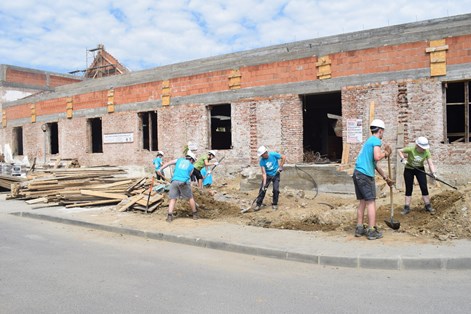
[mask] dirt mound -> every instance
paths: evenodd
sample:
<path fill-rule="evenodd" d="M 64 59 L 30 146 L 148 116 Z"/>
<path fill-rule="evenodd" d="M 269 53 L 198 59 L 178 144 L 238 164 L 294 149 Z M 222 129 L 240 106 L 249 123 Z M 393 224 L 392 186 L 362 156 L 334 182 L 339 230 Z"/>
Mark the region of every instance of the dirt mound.
<path fill-rule="evenodd" d="M 261 210 L 256 212 L 250 210 L 242 215 L 241 209 L 250 207 L 257 195 L 258 191 L 243 192 L 239 190 L 239 181 L 234 179 L 201 191 L 194 189 L 194 196 L 199 208 L 200 218 L 205 219 L 268 228 L 310 231 L 319 231 L 339 235 L 352 235 L 356 224 L 356 213 L 358 202 L 353 195 L 348 195 L 320 193 L 316 196 L 315 191 L 285 189 L 281 191 L 278 210 L 274 211 L 271 207 L 271 191 L 268 192 Z M 434 216 L 424 210 L 424 205 L 418 187 L 414 191 L 411 207 L 411 212 L 407 215 L 401 215 L 404 198 L 403 192 L 393 192 L 394 220 L 402 223 L 398 233 L 406 234 L 414 238 L 447 240 L 458 239 L 471 239 L 471 224 L 469 212 L 471 208 L 471 187 L 462 187 L 457 191 L 442 187 L 430 186 L 431 202 L 436 211 Z M 386 187 L 377 200 L 377 224 L 380 229 L 390 230 L 384 222 L 390 220 L 390 206 L 389 188 Z M 191 211 L 187 202 L 179 200 L 176 207 L 176 215 L 183 217 L 191 215 Z"/>

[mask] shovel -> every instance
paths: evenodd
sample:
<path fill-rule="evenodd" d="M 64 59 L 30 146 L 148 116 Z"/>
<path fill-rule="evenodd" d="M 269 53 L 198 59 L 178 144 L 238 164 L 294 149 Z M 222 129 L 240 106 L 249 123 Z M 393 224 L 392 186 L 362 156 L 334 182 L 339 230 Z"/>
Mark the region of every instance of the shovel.
<path fill-rule="evenodd" d="M 264 190 L 261 190 L 260 191 L 256 198 L 253 201 L 249 207 L 245 208 L 244 208 L 239 212 L 241 213 L 245 213 L 249 211 L 251 209 L 258 198 L 264 191 L 265 190 L 266 191 L 271 182 L 271 180 L 267 179 L 267 182 L 265 186 L 264 185 Z"/>
<path fill-rule="evenodd" d="M 398 221 L 394 221 L 393 217 L 394 213 L 393 196 L 393 186 L 390 186 L 390 207 L 391 207 L 390 211 L 391 213 L 390 220 L 384 220 L 385 224 L 389 227 L 394 230 L 398 230 L 400 227 L 400 222 Z M 390 158 L 388 155 L 388 175 L 390 179 L 391 177 L 391 165 Z"/>

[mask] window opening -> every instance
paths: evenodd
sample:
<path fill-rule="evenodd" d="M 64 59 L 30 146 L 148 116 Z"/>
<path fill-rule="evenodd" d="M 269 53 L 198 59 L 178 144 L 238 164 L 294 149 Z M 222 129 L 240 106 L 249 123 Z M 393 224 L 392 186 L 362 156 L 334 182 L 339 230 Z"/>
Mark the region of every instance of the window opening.
<path fill-rule="evenodd" d="M 303 111 L 303 145 L 304 161 L 307 162 L 321 163 L 338 162 L 341 160 L 343 148 L 342 133 L 337 124 L 338 119 L 329 118 L 328 114 L 332 116 L 341 117 L 342 112 L 341 99 L 341 92 L 330 93 L 302 95 Z"/>
<path fill-rule="evenodd" d="M 103 143 L 102 126 L 102 122 L 101 118 L 93 118 L 88 120 L 89 124 L 90 135 L 91 143 L 91 149 L 92 153 L 103 153 Z"/>
<path fill-rule="evenodd" d="M 471 81 L 464 82 L 445 83 L 446 107 L 446 143 L 462 142 L 469 143 L 471 131 L 470 124 L 471 98 L 470 93 L 471 85 Z"/>
<path fill-rule="evenodd" d="M 230 104 L 221 104 L 219 105 L 208 106 L 210 113 L 210 145 L 211 149 L 231 149 L 232 147 L 231 106 Z"/>
<path fill-rule="evenodd" d="M 139 113 L 142 133 L 142 145 L 143 149 L 146 149 L 152 151 L 158 151 L 158 131 L 157 116 L 157 112 L 153 111 L 148 112 L 143 112 Z"/>

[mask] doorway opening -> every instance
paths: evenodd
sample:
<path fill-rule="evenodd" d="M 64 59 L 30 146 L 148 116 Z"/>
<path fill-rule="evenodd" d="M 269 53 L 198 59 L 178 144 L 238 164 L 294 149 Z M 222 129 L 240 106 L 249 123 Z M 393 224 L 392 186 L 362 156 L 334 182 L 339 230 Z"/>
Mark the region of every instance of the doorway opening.
<path fill-rule="evenodd" d="M 48 123 L 47 126 L 47 130 L 49 130 L 50 154 L 58 154 L 59 152 L 59 144 L 58 127 L 58 123 L 56 122 L 52 122 L 54 123 Z"/>
<path fill-rule="evenodd" d="M 21 127 L 14 127 L 13 130 L 13 140 L 12 151 L 13 155 L 23 155 L 23 128 Z"/>
<path fill-rule="evenodd" d="M 324 163 L 337 162 L 341 161 L 343 147 L 341 126 L 341 116 L 342 112 L 341 99 L 341 91 L 328 93 L 302 95 L 303 111 L 303 144 L 304 162 Z"/>
<path fill-rule="evenodd" d="M 88 120 L 89 135 L 91 152 L 94 153 L 103 153 L 103 143 L 102 126 L 102 122 L 101 118 L 92 118 Z"/>

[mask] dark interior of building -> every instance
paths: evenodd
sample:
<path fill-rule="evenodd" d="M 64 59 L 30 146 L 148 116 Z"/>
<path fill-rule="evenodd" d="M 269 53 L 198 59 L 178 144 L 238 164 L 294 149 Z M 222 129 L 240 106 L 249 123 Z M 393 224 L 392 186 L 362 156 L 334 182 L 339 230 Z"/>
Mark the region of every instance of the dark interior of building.
<path fill-rule="evenodd" d="M 303 131 L 304 153 L 304 161 L 317 163 L 336 162 L 340 161 L 342 156 L 342 137 L 337 136 L 334 130 L 337 120 L 328 117 L 328 114 L 339 116 L 342 114 L 341 103 L 341 92 L 330 93 L 302 95 L 303 109 Z"/>

